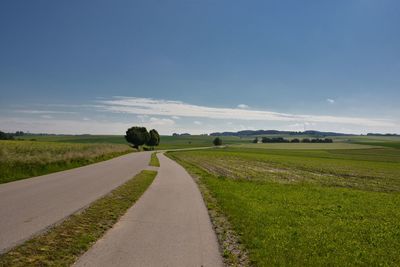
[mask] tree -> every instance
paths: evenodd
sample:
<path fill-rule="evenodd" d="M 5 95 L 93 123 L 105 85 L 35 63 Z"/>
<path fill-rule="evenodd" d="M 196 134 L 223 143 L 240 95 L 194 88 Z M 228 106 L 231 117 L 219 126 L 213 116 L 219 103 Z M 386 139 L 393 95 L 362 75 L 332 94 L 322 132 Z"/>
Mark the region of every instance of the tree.
<path fill-rule="evenodd" d="M 149 141 L 150 137 L 150 135 L 145 127 L 141 127 L 136 126 L 129 128 L 126 132 L 125 138 L 128 143 L 130 143 L 133 148 L 135 148 L 139 150 L 141 146 L 145 144 Z"/>
<path fill-rule="evenodd" d="M 262 143 L 270 143 L 271 141 L 271 139 L 267 137 L 262 137 Z"/>
<path fill-rule="evenodd" d="M 13 140 L 14 138 L 12 135 L 4 132 L 0 131 L 0 140 Z"/>
<path fill-rule="evenodd" d="M 152 147 L 153 150 L 154 148 L 154 146 L 158 146 L 160 142 L 160 137 L 158 133 L 155 129 L 151 129 L 153 130 L 150 130 L 149 135 L 149 139 L 146 144 L 148 146 Z"/>
<path fill-rule="evenodd" d="M 222 139 L 221 139 L 218 137 L 216 137 L 213 141 L 214 146 L 221 146 L 222 144 Z"/>
<path fill-rule="evenodd" d="M 295 138 L 291 140 L 291 143 L 298 143 L 301 141 L 297 138 Z"/>
<path fill-rule="evenodd" d="M 255 143 L 258 143 L 259 139 L 258 141 L 258 137 L 254 137 L 256 138 L 251 142 Z"/>

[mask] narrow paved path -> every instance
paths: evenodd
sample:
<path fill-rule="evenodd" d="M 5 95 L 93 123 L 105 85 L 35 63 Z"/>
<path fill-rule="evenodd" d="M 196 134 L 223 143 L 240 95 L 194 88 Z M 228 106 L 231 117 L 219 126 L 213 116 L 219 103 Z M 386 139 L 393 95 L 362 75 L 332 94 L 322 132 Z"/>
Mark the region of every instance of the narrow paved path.
<path fill-rule="evenodd" d="M 148 167 L 151 152 L 141 152 L 139 153 L 133 153 L 98 163 L 78 168 L 0 185 L 0 253 L 40 232 L 86 206 L 125 182 L 142 170 Z"/>
<path fill-rule="evenodd" d="M 158 154 L 161 166 L 154 182 L 134 206 L 130 208 L 117 224 L 85 254 L 77 261 L 76 266 L 184 266 L 222 266 L 222 260 L 220 256 L 216 237 L 201 195 L 195 183 L 188 173 L 179 165 L 162 154 Z"/>

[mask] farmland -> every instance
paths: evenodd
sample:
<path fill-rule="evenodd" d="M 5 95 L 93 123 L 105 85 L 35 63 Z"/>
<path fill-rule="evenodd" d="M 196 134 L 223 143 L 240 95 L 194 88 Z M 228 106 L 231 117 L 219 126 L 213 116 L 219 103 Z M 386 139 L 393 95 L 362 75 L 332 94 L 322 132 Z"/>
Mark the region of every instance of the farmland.
<path fill-rule="evenodd" d="M 0 183 L 8 182 L 30 177 L 81 166 L 112 158 L 133 151 L 127 145 L 109 144 L 79 144 L 52 142 L 24 141 L 0 141 Z"/>
<path fill-rule="evenodd" d="M 14 141 L 0 141 L 0 183 L 8 182 L 30 177 L 82 166 L 104 160 L 131 152 L 136 151 L 130 148 L 122 135 L 25 135 Z M 160 145 L 156 149 L 175 149 L 191 147 L 202 147 L 211 146 L 213 137 L 209 136 L 162 136 L 162 140 Z M 243 139 L 236 137 L 229 137 L 225 139 L 226 143 L 235 144 L 243 142 Z"/>
<path fill-rule="evenodd" d="M 76 143 L 83 144 L 87 143 L 94 144 L 92 143 L 100 144 L 104 143 L 111 144 L 127 144 L 124 136 L 120 135 L 46 135 L 42 136 L 38 135 L 27 135 L 20 138 L 27 140 L 31 140 L 51 142 Z M 212 145 L 212 140 L 215 138 L 211 136 L 192 135 L 190 136 L 161 136 L 161 140 L 160 144 L 156 149 L 175 149 L 193 147 L 206 147 Z M 250 142 L 251 138 L 228 137 L 224 137 L 224 142 L 227 144 L 237 144 L 245 142 Z"/>
<path fill-rule="evenodd" d="M 273 149 L 263 144 L 255 144 L 255 146 L 233 146 L 223 149 L 192 151 L 170 152 L 169 156 L 177 160 L 194 176 L 199 178 L 199 183 L 208 190 L 217 203 L 217 207 L 209 203 L 209 208 L 220 210 L 230 223 L 246 250 L 252 263 L 257 266 L 284 265 L 305 266 L 392 265 L 400 265 L 400 229 L 398 223 L 400 219 L 400 150 L 378 146 L 342 147 L 333 149 L 332 144 L 325 144 L 317 149 Z M 378 141 L 394 144 L 396 140 Z M 363 140 L 359 143 L 367 143 Z M 287 146 L 293 144 L 281 144 Z"/>

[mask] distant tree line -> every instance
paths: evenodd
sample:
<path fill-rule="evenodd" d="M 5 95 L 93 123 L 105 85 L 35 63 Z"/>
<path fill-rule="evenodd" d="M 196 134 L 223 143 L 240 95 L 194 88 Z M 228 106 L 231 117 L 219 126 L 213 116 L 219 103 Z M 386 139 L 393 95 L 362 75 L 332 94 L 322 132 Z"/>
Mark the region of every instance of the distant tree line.
<path fill-rule="evenodd" d="M 398 134 L 392 133 L 394 134 L 388 133 L 384 134 L 376 133 L 368 133 L 367 136 L 398 136 Z"/>
<path fill-rule="evenodd" d="M 302 131 L 289 131 L 269 130 L 241 130 L 243 131 L 233 132 L 218 132 L 210 133 L 210 136 L 237 136 L 241 137 L 250 136 L 271 135 L 304 135 L 311 136 L 317 138 L 319 138 L 329 136 L 334 136 L 353 135 L 351 134 L 340 133 L 332 132 L 325 132 L 312 130 Z"/>
<path fill-rule="evenodd" d="M 14 136 L 12 134 L 8 133 L 7 133 L 0 131 L 0 140 L 13 140 L 14 138 Z"/>
<path fill-rule="evenodd" d="M 187 133 L 180 133 L 182 134 L 176 133 L 174 133 L 171 135 L 176 137 L 177 136 L 191 136 L 191 134 Z"/>
<path fill-rule="evenodd" d="M 153 129 L 148 132 L 146 128 L 144 127 L 135 126 L 130 128 L 126 131 L 125 140 L 134 148 L 140 150 L 140 148 L 144 145 L 148 146 L 151 150 L 154 150 L 154 147 L 159 145 L 160 141 L 160 137 L 158 133 L 155 129 Z M 148 150 L 148 148 L 144 148 L 144 150 Z"/>
<path fill-rule="evenodd" d="M 1 131 L 0 132 L 0 140 L 14 140 L 14 137 L 24 136 L 22 135 L 26 134 L 22 131 L 17 131 L 14 133 L 8 133 Z"/>
<path fill-rule="evenodd" d="M 307 143 L 333 143 L 333 140 L 329 138 L 319 139 L 321 138 L 312 138 L 314 139 L 306 138 L 301 139 L 295 138 L 290 140 L 282 137 L 271 137 L 273 138 L 266 137 L 262 137 L 261 140 L 262 143 Z M 254 143 L 258 143 L 259 142 L 259 138 L 257 137 L 251 141 Z"/>

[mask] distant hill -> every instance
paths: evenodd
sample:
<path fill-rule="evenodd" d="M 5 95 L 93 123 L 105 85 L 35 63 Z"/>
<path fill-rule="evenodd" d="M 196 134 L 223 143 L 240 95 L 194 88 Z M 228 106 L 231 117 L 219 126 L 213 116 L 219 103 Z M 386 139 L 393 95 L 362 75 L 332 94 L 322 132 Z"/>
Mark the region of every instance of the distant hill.
<path fill-rule="evenodd" d="M 332 132 L 325 132 L 312 130 L 302 131 L 289 131 L 269 130 L 241 130 L 243 131 L 233 132 L 215 132 L 210 134 L 210 136 L 246 136 L 267 135 L 303 135 L 320 137 L 329 136 L 336 136 L 353 135 L 351 134 L 340 133 Z"/>

